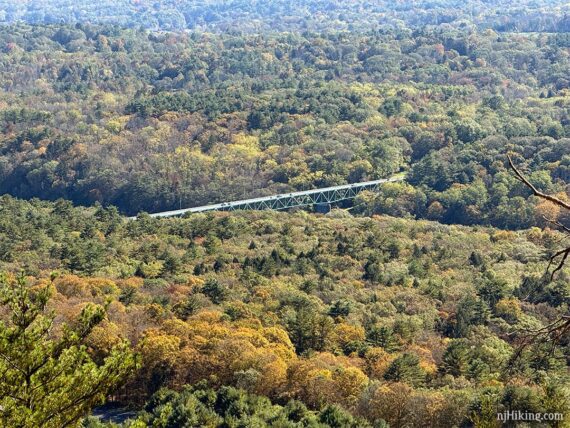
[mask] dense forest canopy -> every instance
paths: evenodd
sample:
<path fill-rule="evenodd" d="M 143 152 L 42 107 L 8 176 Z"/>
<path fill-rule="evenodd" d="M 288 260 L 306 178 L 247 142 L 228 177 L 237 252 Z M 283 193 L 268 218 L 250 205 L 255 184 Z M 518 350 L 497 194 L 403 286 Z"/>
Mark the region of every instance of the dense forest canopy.
<path fill-rule="evenodd" d="M 520 232 L 454 226 L 386 217 L 354 218 L 340 210 L 323 215 L 258 212 L 197 214 L 185 219 L 153 219 L 145 215 L 126 223 L 114 209 L 77 209 L 68 202 L 24 202 L 5 196 L 1 199 L 0 230 L 15 232 L 2 240 L 0 269 L 12 271 L 24 270 L 36 287 L 46 283 L 52 288 L 60 322 L 67 322 L 88 302 L 107 306 L 108 317 L 92 331 L 86 342 L 93 357 L 100 359 L 125 338 L 141 356 L 142 367 L 119 396 L 136 404 L 164 387 L 177 390 L 203 381 L 216 390 L 224 385 L 240 388 L 255 396 L 222 389 L 217 394 L 232 393 L 224 402 L 238 400 L 236 417 L 261 419 L 324 420 L 304 407 L 329 413 L 325 406 L 340 406 L 356 417 L 372 422 L 386 421 L 392 426 L 420 426 L 427 417 L 436 426 L 458 426 L 471 423 L 484 406 L 497 411 L 521 407 L 534 412 L 564 412 L 566 400 L 568 345 L 552 351 L 548 345 L 536 344 L 516 359 L 517 341 L 527 329 L 541 328 L 567 311 L 570 291 L 566 269 L 550 284 L 541 280 L 547 255 L 556 250 L 561 233 L 536 229 Z M 139 419 L 148 423 L 166 420 L 222 421 L 229 416 L 213 391 L 203 392 L 204 385 L 181 396 L 162 391 L 149 402 Z M 284 407 L 273 407 L 266 398 L 260 414 L 259 394 Z M 497 416 L 482 413 L 489 423 Z M 53 272 L 49 279 L 41 273 Z"/>
<path fill-rule="evenodd" d="M 397 28 L 449 24 L 455 26 L 476 26 L 482 29 L 490 28 L 501 31 L 544 32 L 570 32 L 570 19 L 567 14 L 570 8 L 567 2 L 560 0 L 519 0 L 514 2 L 506 0 L 479 1 L 447 0 L 396 1 L 334 0 L 231 0 L 168 0 L 159 2 L 154 0 L 103 0 L 95 2 L 84 0 L 0 0 L 0 23 L 28 22 L 34 24 L 52 24 L 99 23 L 171 31 L 189 29 L 193 30 L 255 32 L 265 31 L 344 30 L 357 31 L 375 29 L 386 24 Z"/>
<path fill-rule="evenodd" d="M 317 428 L 498 427 L 497 413 L 514 410 L 563 416 L 547 425 L 562 428 L 570 416 L 570 270 L 558 261 L 569 258 L 570 102 L 570 5 L 558 0 L 285 1 L 0 0 L 0 426 L 26 427 L 142 428 L 179 426 Z M 308 211 L 206 213 L 159 220 L 145 213 L 389 177 L 397 174 L 404 180 L 383 185 L 378 192 L 364 192 L 325 215 Z M 113 424 L 87 415 L 106 400 L 131 408 L 130 421 Z"/>
<path fill-rule="evenodd" d="M 490 224 L 505 228 L 522 228 L 542 224 L 545 207 L 529 197 L 530 193 L 505 170 L 506 152 L 513 151 L 543 190 L 556 193 L 564 190 L 569 166 L 570 39 L 565 35 L 524 35 L 445 28 L 417 30 L 380 30 L 363 34 L 343 32 L 248 35 L 190 33 L 166 34 L 89 25 L 65 26 L 14 26 L 0 28 L 0 44 L 4 51 L 0 76 L 0 129 L 0 192 L 24 198 L 68 199 L 80 204 L 116 205 L 125 214 L 169 209 L 386 177 L 400 171 L 408 171 L 408 185 L 389 187 L 377 201 L 368 201 L 368 212 L 408 214 L 450 223 Z M 396 195 L 403 201 L 396 209 L 383 201 Z"/>

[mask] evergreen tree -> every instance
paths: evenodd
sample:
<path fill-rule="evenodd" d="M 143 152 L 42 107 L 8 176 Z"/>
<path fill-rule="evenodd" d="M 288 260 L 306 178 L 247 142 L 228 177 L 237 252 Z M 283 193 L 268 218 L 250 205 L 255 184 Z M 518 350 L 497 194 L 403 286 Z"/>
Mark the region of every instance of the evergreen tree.
<path fill-rule="evenodd" d="M 105 313 L 101 306 L 90 304 L 84 308 L 73 327 L 64 325 L 60 332 L 54 332 L 54 314 L 46 308 L 51 294 L 49 286 L 34 288 L 28 286 L 23 276 L 13 279 L 2 274 L 0 278 L 0 302 L 9 316 L 0 323 L 0 425 L 7 427 L 51 427 L 78 426 L 79 420 L 90 412 L 92 407 L 103 403 L 107 394 L 120 385 L 135 367 L 135 357 L 124 343 L 115 347 L 100 367 L 91 359 L 82 340 L 103 320 Z"/>
<path fill-rule="evenodd" d="M 470 256 L 469 258 L 469 262 L 472 266 L 479 267 L 483 265 L 484 261 L 482 256 L 479 252 L 475 251 L 473 251 Z"/>
<path fill-rule="evenodd" d="M 484 302 L 472 296 L 467 296 L 459 302 L 457 309 L 455 322 L 452 333 L 453 337 L 466 337 L 470 330 L 475 325 L 485 324 L 489 317 L 489 308 Z"/>
<path fill-rule="evenodd" d="M 206 282 L 202 288 L 202 293 L 209 297 L 211 301 L 215 304 L 220 304 L 226 299 L 227 295 L 227 290 L 214 278 L 209 278 Z"/>
<path fill-rule="evenodd" d="M 453 340 L 444 352 L 443 359 L 442 368 L 445 372 L 453 375 L 454 376 L 460 376 L 465 374 L 469 369 L 470 351 L 468 344 L 462 340 Z"/>
<path fill-rule="evenodd" d="M 405 353 L 392 362 L 384 376 L 386 380 L 398 382 L 405 382 L 415 386 L 419 386 L 425 382 L 426 374 L 423 369 L 419 366 L 420 361 L 417 355 L 409 353 Z"/>

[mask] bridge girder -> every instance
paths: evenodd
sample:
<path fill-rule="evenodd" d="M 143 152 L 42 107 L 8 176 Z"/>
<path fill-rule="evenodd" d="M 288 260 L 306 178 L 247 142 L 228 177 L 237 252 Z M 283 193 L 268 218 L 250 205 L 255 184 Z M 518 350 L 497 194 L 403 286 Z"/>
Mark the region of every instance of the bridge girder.
<path fill-rule="evenodd" d="M 345 188 L 330 190 L 303 195 L 290 194 L 275 196 L 271 198 L 253 202 L 246 201 L 243 203 L 229 203 L 224 207 L 218 209 L 224 211 L 247 210 L 281 210 L 305 206 L 321 204 L 331 204 L 355 198 L 360 193 L 364 190 L 377 191 L 379 186 L 376 184 L 369 186 L 357 186 L 349 188 Z"/>
<path fill-rule="evenodd" d="M 238 201 L 228 202 L 198 207 L 149 214 L 153 217 L 164 217 L 179 216 L 189 213 L 195 213 L 211 211 L 257 210 L 281 210 L 304 206 L 322 204 L 331 204 L 354 198 L 364 190 L 377 191 L 383 183 L 402 181 L 405 176 L 398 176 L 389 178 L 365 182 L 343 185 L 334 186 L 326 188 L 317 189 L 270 196 Z M 132 217 L 129 219 L 136 219 L 136 217 Z"/>

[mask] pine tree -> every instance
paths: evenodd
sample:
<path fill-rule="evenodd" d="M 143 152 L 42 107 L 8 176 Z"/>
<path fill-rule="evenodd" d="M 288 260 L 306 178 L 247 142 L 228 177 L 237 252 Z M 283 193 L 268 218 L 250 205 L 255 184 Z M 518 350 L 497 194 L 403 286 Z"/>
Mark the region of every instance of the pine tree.
<path fill-rule="evenodd" d="M 475 251 L 473 251 L 470 256 L 469 258 L 469 262 L 472 266 L 479 267 L 483 265 L 484 263 L 483 257 L 482 256 L 479 252 Z"/>
<path fill-rule="evenodd" d="M 425 382 L 426 374 L 422 369 L 420 365 L 420 361 L 417 355 L 409 353 L 404 353 L 392 362 L 385 374 L 384 377 L 387 381 L 403 382 L 416 386 L 420 386 Z"/>
<path fill-rule="evenodd" d="M 50 287 L 29 287 L 24 277 L 12 278 L 1 274 L 0 279 L 0 303 L 7 314 L 0 323 L 0 425 L 8 427 L 49 427 L 78 426 L 80 419 L 88 414 L 93 406 L 103 403 L 107 395 L 124 381 L 135 367 L 135 357 L 126 344 L 115 347 L 99 367 L 90 357 L 82 341 L 103 319 L 106 313 L 100 305 L 87 305 L 72 327 L 65 325 L 55 331 L 54 320 L 55 316 L 47 307 L 50 296 Z"/>
<path fill-rule="evenodd" d="M 469 369 L 470 357 L 470 352 L 472 352 L 466 342 L 462 340 L 453 340 L 444 352 L 442 364 L 442 368 L 445 372 L 457 377 L 458 376 L 465 375 Z"/>

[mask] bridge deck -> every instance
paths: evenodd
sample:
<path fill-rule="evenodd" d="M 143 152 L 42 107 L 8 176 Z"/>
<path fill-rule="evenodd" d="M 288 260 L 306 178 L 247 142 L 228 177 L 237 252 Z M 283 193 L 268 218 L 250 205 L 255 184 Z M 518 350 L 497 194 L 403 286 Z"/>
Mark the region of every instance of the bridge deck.
<path fill-rule="evenodd" d="M 151 217 L 166 217 L 179 216 L 189 213 L 195 213 L 219 210 L 256 209 L 252 207 L 261 206 L 257 209 L 285 209 L 297 206 L 316 204 L 320 203 L 318 197 L 322 196 L 322 203 L 329 203 L 352 198 L 362 191 L 368 189 L 373 189 L 382 183 L 401 181 L 405 177 L 392 177 L 390 178 L 370 181 L 329 187 L 281 194 L 209 205 L 183 209 L 161 212 L 150 214 Z M 137 217 L 131 217 L 132 220 Z"/>

